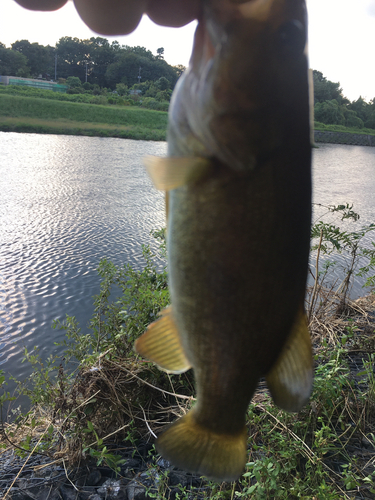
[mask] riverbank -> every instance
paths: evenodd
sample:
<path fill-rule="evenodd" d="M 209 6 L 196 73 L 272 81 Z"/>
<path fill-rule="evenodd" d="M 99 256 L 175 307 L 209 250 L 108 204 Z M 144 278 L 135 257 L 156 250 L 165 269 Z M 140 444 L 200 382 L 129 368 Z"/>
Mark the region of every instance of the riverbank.
<path fill-rule="evenodd" d="M 349 132 L 335 131 L 328 131 L 314 130 L 314 137 L 315 143 L 330 143 L 334 144 L 357 145 L 375 147 L 375 135 Z"/>
<path fill-rule="evenodd" d="M 9 132 L 21 132 L 49 134 L 83 135 L 87 136 L 116 137 L 143 140 L 165 141 L 168 116 L 166 112 L 146 109 L 130 106 L 105 105 L 68 102 L 29 97 L 0 94 L 0 131 Z"/>

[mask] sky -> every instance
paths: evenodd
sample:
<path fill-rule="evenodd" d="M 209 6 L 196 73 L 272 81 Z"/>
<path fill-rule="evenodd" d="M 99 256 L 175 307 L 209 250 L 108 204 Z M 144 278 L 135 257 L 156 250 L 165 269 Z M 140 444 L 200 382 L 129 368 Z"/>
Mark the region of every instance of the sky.
<path fill-rule="evenodd" d="M 352 101 L 361 96 L 367 100 L 375 98 L 375 0 L 307 0 L 309 19 L 309 55 L 311 68 L 321 71 L 326 78 L 334 82 L 339 82 L 345 96 Z M 45 45 L 54 45 L 63 35 L 85 39 L 98 35 L 93 32 L 81 21 L 72 2 L 68 2 L 63 8 L 55 12 L 36 12 L 25 10 L 13 0 L 0 0 L 0 41 L 8 47 L 17 40 L 25 39 Z M 157 48 L 164 47 L 164 58 L 171 65 L 183 64 L 187 67 L 191 51 L 195 26 L 194 22 L 182 28 L 169 28 L 157 26 L 144 16 L 138 28 L 131 35 L 111 37 L 105 36 L 109 41 L 116 40 L 122 45 L 145 47 L 155 54 Z"/>

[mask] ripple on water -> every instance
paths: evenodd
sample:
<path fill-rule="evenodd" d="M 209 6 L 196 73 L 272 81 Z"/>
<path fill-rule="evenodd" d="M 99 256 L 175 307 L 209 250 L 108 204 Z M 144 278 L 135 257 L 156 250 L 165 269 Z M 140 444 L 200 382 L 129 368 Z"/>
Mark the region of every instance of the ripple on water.
<path fill-rule="evenodd" d="M 163 196 L 154 189 L 144 171 L 141 160 L 146 154 L 163 155 L 166 149 L 165 143 L 124 140 L 27 134 L 0 133 L 2 161 L 0 216 L 0 361 L 3 369 L 13 371 L 17 377 L 26 375 L 29 371 L 27 364 L 21 364 L 23 346 L 30 348 L 36 344 L 49 353 L 55 350 L 54 344 L 63 333 L 51 328 L 53 318 L 63 319 L 66 314 L 75 315 L 85 329 L 92 312 L 92 296 L 99 292 L 99 280 L 96 269 L 102 256 L 112 260 L 117 264 L 129 263 L 139 268 L 142 264 L 142 244 L 150 244 L 156 249 L 156 242 L 150 236 L 150 231 L 164 225 L 164 209 Z"/>

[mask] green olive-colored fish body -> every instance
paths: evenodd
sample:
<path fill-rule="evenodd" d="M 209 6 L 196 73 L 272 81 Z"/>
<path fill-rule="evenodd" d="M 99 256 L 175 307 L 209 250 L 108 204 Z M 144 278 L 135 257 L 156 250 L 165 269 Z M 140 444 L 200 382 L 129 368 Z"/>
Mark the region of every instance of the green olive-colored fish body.
<path fill-rule="evenodd" d="M 169 427 L 157 440 L 157 450 L 176 465 L 218 480 L 233 480 L 239 476 L 245 464 L 247 442 L 245 424 L 246 410 L 261 376 L 265 376 L 274 401 L 285 410 L 298 411 L 308 399 L 312 382 L 311 346 L 303 308 L 309 249 L 311 197 L 309 104 L 307 59 L 305 52 L 307 26 L 304 0 L 253 0 L 249 2 L 236 2 L 229 0 L 207 0 L 197 30 L 191 64 L 178 84 L 171 104 L 167 158 L 149 158 L 146 165 L 157 187 L 169 191 L 167 232 L 171 305 L 137 342 L 136 350 L 168 371 L 179 373 L 193 366 L 197 388 L 197 402 L 192 411 Z"/>

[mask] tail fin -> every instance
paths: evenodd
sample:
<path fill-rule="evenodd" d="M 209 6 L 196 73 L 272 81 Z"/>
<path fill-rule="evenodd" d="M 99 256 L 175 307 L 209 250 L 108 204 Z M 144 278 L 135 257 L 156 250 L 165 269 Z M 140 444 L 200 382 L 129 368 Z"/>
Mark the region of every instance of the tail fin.
<path fill-rule="evenodd" d="M 200 474 L 217 481 L 234 481 L 242 474 L 246 462 L 247 434 L 245 426 L 239 434 L 234 435 L 218 434 L 202 426 L 196 422 L 193 409 L 189 413 L 172 424 L 156 441 L 156 447 L 159 453 L 176 466 L 194 473 Z"/>

